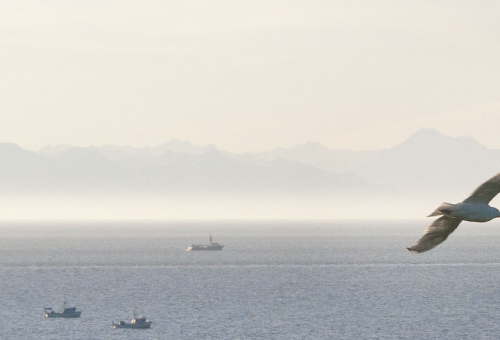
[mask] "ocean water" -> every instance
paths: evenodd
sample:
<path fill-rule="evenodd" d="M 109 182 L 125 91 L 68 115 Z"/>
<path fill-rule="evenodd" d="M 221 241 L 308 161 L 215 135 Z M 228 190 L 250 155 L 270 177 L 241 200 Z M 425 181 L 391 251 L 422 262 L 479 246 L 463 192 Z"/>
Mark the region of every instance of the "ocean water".
<path fill-rule="evenodd" d="M 497 221 L 481 224 L 464 223 L 444 244 L 427 253 L 415 255 L 404 249 L 419 238 L 431 219 L 406 221 L 177 221 L 0 222 L 0 339 L 420 339 L 500 339 L 500 225 Z M 43 307 L 61 308 L 65 294 L 70 304 L 84 312 L 78 319 L 45 319 Z M 154 322 L 148 330 L 112 329 L 111 321 L 130 320 L 134 309 Z M 216 242 L 226 245 L 221 252 L 185 252 L 190 243 L 207 243 L 210 232 Z"/>

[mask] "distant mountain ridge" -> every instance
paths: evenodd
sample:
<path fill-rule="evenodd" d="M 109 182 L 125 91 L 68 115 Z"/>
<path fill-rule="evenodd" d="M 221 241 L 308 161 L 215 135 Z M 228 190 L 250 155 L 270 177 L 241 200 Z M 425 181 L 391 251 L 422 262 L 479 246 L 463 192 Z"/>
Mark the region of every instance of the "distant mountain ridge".
<path fill-rule="evenodd" d="M 339 150 L 331 150 L 318 143 L 309 143 L 286 149 L 279 148 L 271 152 L 252 155 L 256 159 L 271 161 L 279 158 L 306 164 L 333 173 L 352 173 L 374 184 L 418 192 L 441 191 L 461 192 L 467 188 L 474 189 L 478 182 L 500 171 L 500 151 L 488 149 L 471 137 L 466 136 L 456 137 L 446 136 L 433 129 L 422 128 L 400 144 L 388 149 L 363 151 Z"/>
<path fill-rule="evenodd" d="M 388 149 L 363 151 L 333 150 L 319 143 L 308 143 L 289 148 L 277 148 L 270 152 L 237 154 L 220 150 L 214 145 L 200 147 L 176 140 L 154 147 L 139 148 L 108 145 L 100 147 L 77 148 L 66 145 L 44 147 L 37 152 L 24 150 L 14 144 L 0 143 L 0 189 L 9 191 L 67 191 L 75 190 L 99 192 L 153 192 L 197 194 L 201 193 L 262 194 L 344 195 L 414 193 L 422 193 L 447 191 L 456 194 L 472 191 L 478 184 L 500 170 L 500 151 L 488 149 L 471 137 L 452 137 L 446 136 L 433 129 L 424 128 L 411 135 L 405 142 Z"/>
<path fill-rule="evenodd" d="M 217 147 L 211 144 L 203 147 L 197 147 L 186 141 L 181 141 L 174 139 L 171 141 L 155 147 L 151 147 L 137 148 L 129 146 L 123 146 L 107 145 L 99 147 L 94 147 L 94 146 L 86 148 L 100 154 L 109 159 L 118 159 L 124 157 L 155 158 L 157 158 L 167 151 L 176 152 L 184 152 L 192 154 L 201 154 L 210 150 L 217 150 Z M 47 155 L 55 155 L 60 154 L 75 147 L 68 145 L 58 145 L 56 146 L 46 146 L 38 151 L 39 153 Z"/>
<path fill-rule="evenodd" d="M 263 165 L 239 160 L 230 153 L 219 151 L 215 146 L 195 147 L 186 142 L 175 141 L 155 148 L 138 148 L 109 146 L 81 148 L 65 146 L 44 148 L 37 152 L 24 150 L 12 144 L 0 144 L 0 188 L 5 192 L 19 192 L 112 193 L 217 194 L 275 194 L 279 195 L 294 194 L 348 194 L 352 189 L 359 190 L 374 191 L 374 186 L 352 174 L 334 174 L 306 165 L 279 159 Z"/>

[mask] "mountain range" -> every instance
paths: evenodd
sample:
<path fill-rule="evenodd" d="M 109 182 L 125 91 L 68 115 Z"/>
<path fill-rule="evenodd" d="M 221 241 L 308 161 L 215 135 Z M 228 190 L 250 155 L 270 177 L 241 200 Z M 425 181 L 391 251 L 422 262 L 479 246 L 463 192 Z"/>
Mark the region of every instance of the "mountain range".
<path fill-rule="evenodd" d="M 435 130 L 424 128 L 415 133 L 402 143 L 389 149 L 364 151 L 334 150 L 318 143 L 308 143 L 289 148 L 277 148 L 269 152 L 236 154 L 221 150 L 213 145 L 200 147 L 176 140 L 156 147 L 136 148 L 127 146 L 73 147 L 68 145 L 48 146 L 36 151 L 25 150 L 14 144 L 0 143 L 0 188 L 3 197 L 13 194 L 39 195 L 50 194 L 78 195 L 82 194 L 105 195 L 181 195 L 185 197 L 216 197 L 222 195 L 229 197 L 251 196 L 256 197 L 291 197 L 340 199 L 366 201 L 366 199 L 410 202 L 419 198 L 438 200 L 461 200 L 486 179 L 500 171 L 500 150 L 491 150 L 470 137 L 448 137 Z"/>

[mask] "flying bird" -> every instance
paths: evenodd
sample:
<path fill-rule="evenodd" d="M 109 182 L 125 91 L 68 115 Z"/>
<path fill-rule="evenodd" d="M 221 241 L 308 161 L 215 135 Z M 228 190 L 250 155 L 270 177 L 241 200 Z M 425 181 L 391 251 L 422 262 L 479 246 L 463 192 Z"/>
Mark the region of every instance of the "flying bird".
<path fill-rule="evenodd" d="M 458 226 L 463 220 L 473 222 L 486 222 L 498 217 L 500 217 L 500 211 L 496 208 L 489 206 L 489 202 L 500 192 L 500 173 L 499 173 L 482 184 L 466 199 L 462 203 L 452 204 L 444 202 L 432 213 L 428 216 L 441 216 L 432 223 L 424 232 L 421 238 L 413 245 L 407 248 L 410 252 L 421 253 L 430 250 L 443 242 Z"/>

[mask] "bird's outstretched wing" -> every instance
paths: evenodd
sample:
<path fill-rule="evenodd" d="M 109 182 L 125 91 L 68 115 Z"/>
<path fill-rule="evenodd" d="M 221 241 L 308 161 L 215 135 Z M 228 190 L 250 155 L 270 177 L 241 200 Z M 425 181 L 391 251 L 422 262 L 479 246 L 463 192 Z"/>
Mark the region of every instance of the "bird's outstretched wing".
<path fill-rule="evenodd" d="M 464 202 L 471 203 L 481 203 L 488 204 L 500 191 L 500 174 L 497 174 L 479 186 Z"/>
<path fill-rule="evenodd" d="M 458 226 L 462 220 L 445 216 L 442 216 L 434 221 L 424 232 L 423 236 L 413 245 L 407 248 L 410 251 L 416 253 L 421 253 L 429 250 L 435 247 L 444 241 Z"/>

